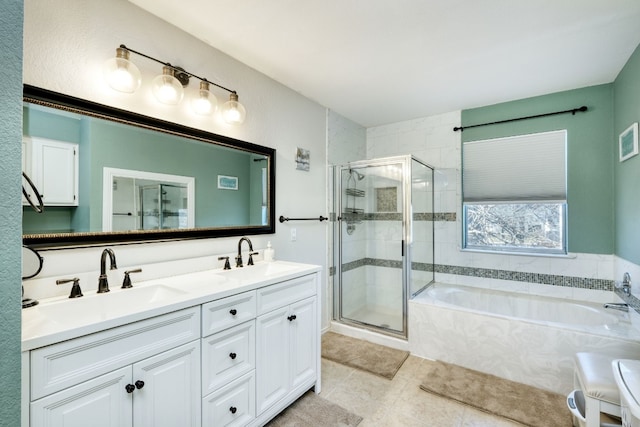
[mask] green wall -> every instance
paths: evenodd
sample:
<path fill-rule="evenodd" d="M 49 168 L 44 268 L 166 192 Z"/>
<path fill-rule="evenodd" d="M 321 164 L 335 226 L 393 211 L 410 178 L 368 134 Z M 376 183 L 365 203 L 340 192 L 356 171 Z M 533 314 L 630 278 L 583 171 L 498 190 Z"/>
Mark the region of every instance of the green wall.
<path fill-rule="evenodd" d="M 463 126 L 566 110 L 586 105 L 589 109 L 586 113 L 566 114 L 463 130 L 462 142 L 484 139 L 567 129 L 567 188 L 568 210 L 568 250 L 572 252 L 606 254 L 612 254 L 614 245 L 613 190 L 613 152 L 612 148 L 613 120 L 613 84 L 606 84 L 530 98 L 462 111 L 462 122 Z"/>
<path fill-rule="evenodd" d="M 636 264 L 640 264 L 640 155 L 631 158 L 622 163 L 619 162 L 618 145 L 618 135 L 634 122 L 640 122 L 640 47 L 639 45 L 614 82 L 614 96 L 615 116 L 612 145 L 615 182 L 615 254 Z"/>
<path fill-rule="evenodd" d="M 23 229 L 25 233 L 84 231 L 102 231 L 102 169 L 108 167 L 195 177 L 196 227 L 231 226 L 251 224 L 260 224 L 260 203 L 251 203 L 252 195 L 250 188 L 261 193 L 261 178 L 253 169 L 258 167 L 259 163 L 253 162 L 251 153 L 218 146 L 103 120 L 70 117 L 69 115 L 46 112 L 39 107 L 25 107 L 23 131 L 27 135 L 79 143 L 79 165 L 80 171 L 78 207 L 46 207 L 44 214 L 37 214 L 28 207 L 24 208 Z M 239 187 L 237 191 L 217 188 L 217 175 L 238 176 Z M 256 210 L 250 217 L 250 209 Z"/>
<path fill-rule="evenodd" d="M 0 180 L 0 233 L 2 240 L 0 247 L 0 345 L 0 426 L 20 426 L 21 372 L 20 350 L 21 346 L 21 202 L 21 164 L 22 108 L 23 4 L 22 0 L 3 1 L 0 16 L 0 61 L 3 71 L 3 77 L 0 81 L 0 94 L 2 94 L 2 106 L 0 113 Z"/>
<path fill-rule="evenodd" d="M 109 167 L 195 177 L 196 227 L 244 225 L 249 223 L 249 190 L 251 157 L 251 153 L 215 146 L 209 144 L 138 128 L 125 127 L 119 124 L 102 120 L 93 120 L 91 128 L 91 171 L 101 171 L 105 167 Z M 92 196 L 91 201 L 91 226 L 94 231 L 101 230 L 102 224 L 102 197 Z M 237 191 L 217 189 L 217 175 L 238 176 L 239 187 Z M 91 177 L 92 195 L 102 194 L 102 173 L 92 172 Z"/>

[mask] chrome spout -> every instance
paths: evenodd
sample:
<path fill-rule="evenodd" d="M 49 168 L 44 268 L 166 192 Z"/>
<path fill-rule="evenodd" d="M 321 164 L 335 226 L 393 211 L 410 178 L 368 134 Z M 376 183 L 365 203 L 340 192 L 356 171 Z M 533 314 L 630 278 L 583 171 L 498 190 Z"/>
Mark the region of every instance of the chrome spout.
<path fill-rule="evenodd" d="M 98 289 L 97 293 L 105 293 L 110 291 L 109 288 L 108 281 L 106 273 L 106 258 L 108 254 L 110 261 L 110 269 L 112 270 L 117 269 L 116 259 L 114 251 L 109 248 L 105 248 L 102 253 L 100 260 L 100 273 L 98 285 Z"/>
<path fill-rule="evenodd" d="M 627 312 L 629 311 L 629 307 L 628 304 L 624 303 L 606 303 L 602 306 L 606 309 L 612 309 Z"/>

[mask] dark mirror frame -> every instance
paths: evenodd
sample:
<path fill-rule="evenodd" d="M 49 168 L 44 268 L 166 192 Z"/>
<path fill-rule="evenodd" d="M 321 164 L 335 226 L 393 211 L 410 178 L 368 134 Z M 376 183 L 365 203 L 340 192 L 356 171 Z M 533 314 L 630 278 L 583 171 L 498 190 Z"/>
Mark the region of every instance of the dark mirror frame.
<path fill-rule="evenodd" d="M 238 236 L 275 233 L 275 164 L 276 150 L 271 148 L 185 126 L 70 96 L 25 84 L 23 93 L 24 101 L 31 103 L 153 130 L 227 147 L 263 155 L 268 158 L 268 183 L 267 190 L 268 224 L 264 226 L 248 226 L 218 227 L 171 230 L 156 230 L 113 232 L 89 232 L 46 234 L 23 234 L 23 244 L 40 248 L 67 247 L 109 244 L 120 244 L 159 241 Z"/>

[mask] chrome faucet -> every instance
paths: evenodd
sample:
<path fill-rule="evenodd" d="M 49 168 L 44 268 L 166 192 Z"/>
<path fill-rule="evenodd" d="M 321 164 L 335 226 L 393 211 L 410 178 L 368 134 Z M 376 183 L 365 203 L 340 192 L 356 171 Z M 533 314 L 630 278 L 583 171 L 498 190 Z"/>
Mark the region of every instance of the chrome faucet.
<path fill-rule="evenodd" d="M 100 262 L 100 273 L 97 293 L 105 293 L 110 291 L 109 288 L 108 281 L 106 273 L 106 258 L 108 254 L 110 261 L 110 269 L 112 270 L 117 269 L 115 253 L 111 248 L 107 248 L 102 251 Z"/>
<path fill-rule="evenodd" d="M 606 303 L 602 306 L 606 309 L 612 309 L 627 312 L 629 311 L 629 307 L 628 304 L 624 303 Z"/>
<path fill-rule="evenodd" d="M 247 237 L 243 237 L 239 240 L 238 245 L 238 253 L 235 259 L 236 259 L 236 267 L 243 267 L 243 262 L 242 258 L 241 251 L 242 242 L 245 241 L 248 243 L 250 252 L 248 265 L 253 265 L 253 261 L 252 258 L 253 250 L 252 243 Z"/>
<path fill-rule="evenodd" d="M 623 276 L 622 287 L 622 291 L 625 295 L 629 295 L 630 293 L 631 281 L 629 272 L 625 272 Z"/>

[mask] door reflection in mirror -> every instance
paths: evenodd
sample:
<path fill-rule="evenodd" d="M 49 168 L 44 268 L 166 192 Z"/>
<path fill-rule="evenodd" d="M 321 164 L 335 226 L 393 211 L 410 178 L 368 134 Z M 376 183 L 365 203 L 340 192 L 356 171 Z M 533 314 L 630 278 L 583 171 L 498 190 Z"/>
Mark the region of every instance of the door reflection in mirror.
<path fill-rule="evenodd" d="M 195 177 L 181 176 L 141 171 L 110 168 L 104 168 L 103 177 L 103 231 L 110 231 L 186 229 L 194 227 L 195 221 L 194 207 L 195 203 Z"/>

